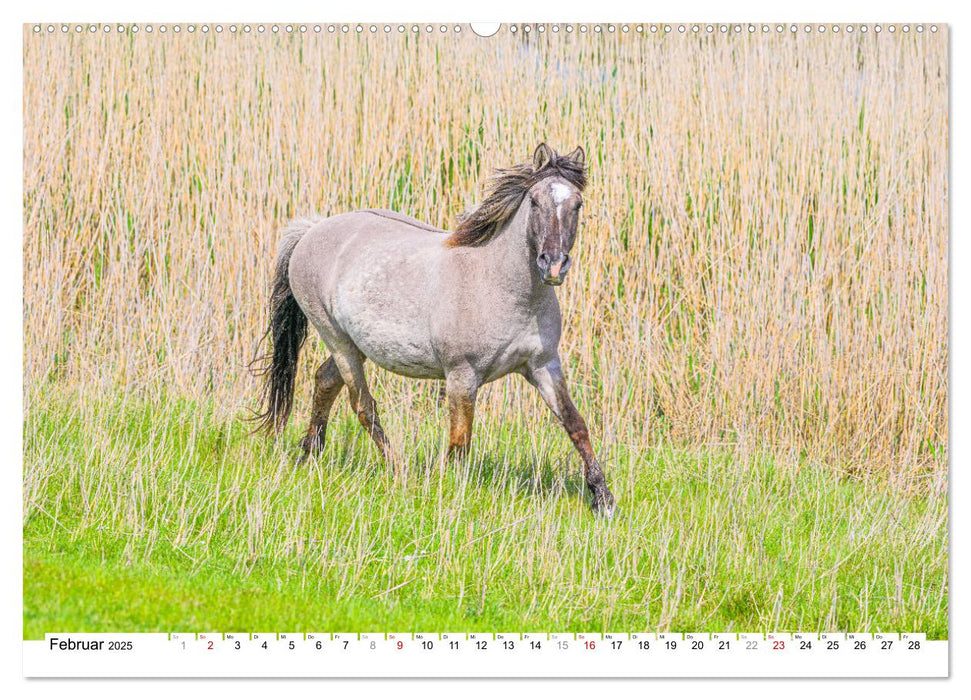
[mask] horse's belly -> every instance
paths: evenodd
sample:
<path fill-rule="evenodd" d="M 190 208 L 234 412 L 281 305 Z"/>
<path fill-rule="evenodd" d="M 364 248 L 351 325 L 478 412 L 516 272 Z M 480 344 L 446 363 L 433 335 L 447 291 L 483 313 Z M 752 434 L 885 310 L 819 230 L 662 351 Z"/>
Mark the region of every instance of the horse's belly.
<path fill-rule="evenodd" d="M 346 333 L 365 356 L 381 367 L 394 373 L 417 378 L 443 378 L 443 372 L 433 347 L 424 314 L 419 305 L 407 303 L 404 299 L 382 299 L 380 303 L 368 303 L 367 308 L 345 309 L 341 325 Z"/>
<path fill-rule="evenodd" d="M 419 343 L 404 343 L 399 337 L 393 342 L 374 342 L 371 338 L 365 339 L 355 338 L 355 342 L 364 354 L 377 365 L 391 372 L 408 377 L 430 379 L 440 379 L 444 378 L 443 370 L 429 347 Z"/>

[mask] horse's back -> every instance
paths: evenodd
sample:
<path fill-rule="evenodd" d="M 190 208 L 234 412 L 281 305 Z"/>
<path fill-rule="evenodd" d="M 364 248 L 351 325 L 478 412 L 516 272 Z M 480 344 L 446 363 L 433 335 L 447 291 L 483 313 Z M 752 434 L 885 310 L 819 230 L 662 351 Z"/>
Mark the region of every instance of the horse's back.
<path fill-rule="evenodd" d="M 360 213 L 369 214 L 405 224 L 424 231 L 442 234 L 450 234 L 451 232 L 441 228 L 435 227 L 414 217 L 397 212 L 392 210 L 375 208 L 361 210 L 353 213 Z"/>
<path fill-rule="evenodd" d="M 390 245 L 405 248 L 423 249 L 440 246 L 451 233 L 433 226 L 416 218 L 389 210 L 377 209 L 363 209 L 318 219 L 308 230 L 303 244 L 304 248 L 323 245 L 332 248 L 346 248 L 351 252 L 358 250 L 366 255 L 370 247 Z"/>
<path fill-rule="evenodd" d="M 386 210 L 361 210 L 319 220 L 309 228 L 294 250 L 290 266 L 291 289 L 299 304 L 329 344 L 350 341 L 370 358 L 390 370 L 411 376 L 438 377 L 441 371 L 431 345 L 429 315 L 436 306 L 438 270 L 448 232 L 402 214 Z"/>

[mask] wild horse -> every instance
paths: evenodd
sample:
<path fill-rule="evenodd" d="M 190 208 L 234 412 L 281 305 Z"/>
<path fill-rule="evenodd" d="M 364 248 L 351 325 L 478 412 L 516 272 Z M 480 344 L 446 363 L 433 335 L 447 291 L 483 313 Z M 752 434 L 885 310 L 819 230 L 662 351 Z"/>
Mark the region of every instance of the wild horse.
<path fill-rule="evenodd" d="M 316 371 L 311 423 L 302 444 L 305 457 L 321 450 L 331 406 L 344 386 L 361 424 L 389 461 L 392 455 L 364 374 L 365 358 L 393 373 L 415 378 L 444 379 L 450 414 L 450 455 L 466 451 L 470 443 L 476 395 L 480 386 L 516 371 L 534 386 L 562 424 L 582 458 L 586 483 L 593 496 L 593 510 L 611 516 L 615 502 L 592 447 L 587 426 L 570 398 L 558 351 L 562 316 L 554 288 L 562 283 L 569 268 L 587 178 L 583 148 L 562 157 L 541 143 L 530 162 L 496 172 L 485 201 L 462 217 L 454 232 L 441 230 L 399 213 L 371 208 L 326 218 L 292 222 L 279 245 L 270 301 L 272 352 L 265 357 L 264 411 L 257 417 L 268 430 L 282 430 L 291 412 L 297 362 L 309 319 L 332 354 Z"/>

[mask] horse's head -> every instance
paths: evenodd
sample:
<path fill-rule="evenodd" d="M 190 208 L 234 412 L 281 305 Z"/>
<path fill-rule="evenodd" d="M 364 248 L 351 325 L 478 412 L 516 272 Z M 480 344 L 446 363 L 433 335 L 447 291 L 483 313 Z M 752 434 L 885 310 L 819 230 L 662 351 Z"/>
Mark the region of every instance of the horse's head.
<path fill-rule="evenodd" d="M 557 165 L 568 159 L 582 173 L 585 157 L 583 149 L 579 147 L 567 156 L 558 156 L 545 144 L 541 144 L 536 150 L 533 157 L 533 166 L 536 173 L 549 169 L 550 175 L 537 181 L 528 191 L 527 195 L 530 206 L 527 233 L 543 283 L 550 285 L 561 285 L 572 262 L 570 253 L 576 237 L 582 200 L 581 188 L 574 184 L 558 170 Z"/>

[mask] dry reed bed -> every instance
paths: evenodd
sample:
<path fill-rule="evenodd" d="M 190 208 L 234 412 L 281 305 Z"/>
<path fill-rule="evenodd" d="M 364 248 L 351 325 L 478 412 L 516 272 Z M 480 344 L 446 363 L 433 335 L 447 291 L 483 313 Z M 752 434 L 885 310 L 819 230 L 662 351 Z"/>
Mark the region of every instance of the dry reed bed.
<path fill-rule="evenodd" d="M 25 28 L 24 364 L 27 408 L 53 386 L 93 398 L 119 394 L 213 396 L 231 413 L 250 405 L 256 385 L 243 369 L 265 324 L 267 282 L 278 231 L 291 216 L 369 206 L 392 207 L 445 227 L 476 201 L 489 169 L 525 159 L 541 139 L 563 150 L 584 145 L 592 167 L 577 262 L 561 297 L 565 311 L 564 344 L 583 404 L 601 439 L 644 445 L 662 436 L 689 445 L 752 447 L 871 470 L 919 475 L 944 472 L 947 448 L 947 34 L 666 36 L 626 34 L 515 36 L 429 35 L 33 35 Z M 492 415 L 543 410 L 518 382 L 508 380 L 486 393 L 482 409 Z M 420 387 L 373 371 L 384 416 L 406 413 Z M 298 405 L 309 403 L 309 371 Z M 304 371 L 322 355 L 306 352 Z"/>

